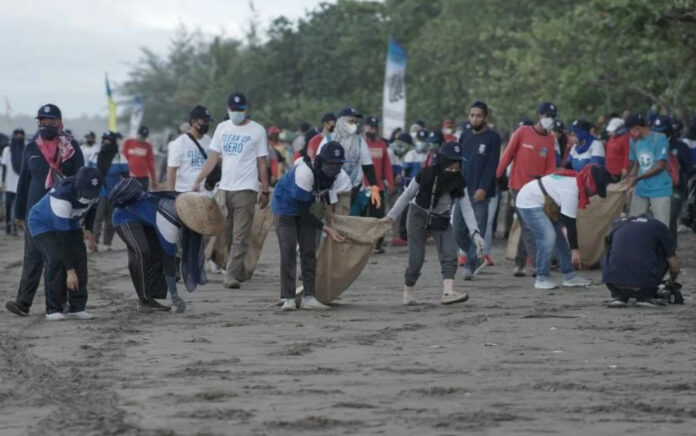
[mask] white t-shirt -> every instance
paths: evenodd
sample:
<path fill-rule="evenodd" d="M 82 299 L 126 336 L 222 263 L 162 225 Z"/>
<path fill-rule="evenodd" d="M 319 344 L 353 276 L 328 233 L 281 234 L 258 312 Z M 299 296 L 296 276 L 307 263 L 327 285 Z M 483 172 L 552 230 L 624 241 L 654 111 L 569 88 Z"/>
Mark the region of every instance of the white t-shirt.
<path fill-rule="evenodd" d="M 250 120 L 247 124 L 237 126 L 228 120 L 218 124 L 209 147 L 213 151 L 220 153 L 222 160 L 222 177 L 219 188 L 228 191 L 253 190 L 259 192 L 259 178 L 257 162 L 257 158 L 268 156 L 267 134 L 265 128 L 259 124 Z"/>
<path fill-rule="evenodd" d="M 175 191 L 180 192 L 188 192 L 193 190 L 193 186 L 205 163 L 206 159 L 191 138 L 187 134 L 183 134 L 169 143 L 167 163 L 168 167 L 173 167 L 177 168 L 175 186 Z M 208 155 L 211 141 L 210 136 L 205 135 L 197 141 Z"/>
<path fill-rule="evenodd" d="M 295 184 L 305 191 L 312 192 L 314 183 L 314 174 L 310 168 L 306 163 L 302 162 L 296 167 L 295 174 Z M 333 204 L 337 203 L 339 193 L 350 192 L 352 187 L 351 186 L 350 179 L 345 171 L 341 170 L 341 171 L 331 187 L 328 191 L 330 203 Z"/>
<path fill-rule="evenodd" d="M 0 163 L 6 167 L 5 191 L 12 193 L 16 193 L 19 175 L 16 171 L 15 173 L 12 163 L 10 147 L 9 145 L 3 149 L 2 155 L 0 159 Z"/>
<path fill-rule="evenodd" d="M 551 174 L 543 177 L 541 180 L 548 194 L 561 209 L 561 213 L 566 216 L 572 218 L 576 218 L 579 200 L 577 182 L 575 177 L 562 176 Z M 522 209 L 527 209 L 543 207 L 544 201 L 544 196 L 540 188 L 537 180 L 532 180 L 523 186 L 516 198 L 516 207 Z"/>
<path fill-rule="evenodd" d="M 101 144 L 96 143 L 90 147 L 85 144 L 80 146 L 84 159 L 84 163 L 91 162 L 96 162 L 96 155 L 100 152 L 101 148 Z"/>

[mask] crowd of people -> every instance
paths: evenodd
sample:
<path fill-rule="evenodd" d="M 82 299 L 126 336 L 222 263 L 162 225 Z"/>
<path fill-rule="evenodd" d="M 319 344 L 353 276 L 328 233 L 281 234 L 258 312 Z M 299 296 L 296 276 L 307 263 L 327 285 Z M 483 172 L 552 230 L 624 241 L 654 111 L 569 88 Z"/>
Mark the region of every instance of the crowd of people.
<path fill-rule="evenodd" d="M 537 106 L 535 121 L 525 117 L 511 133 L 500 134 L 489 121 L 489 106 L 479 99 L 468 106 L 467 120 L 456 127 L 452 118 L 430 126 L 419 119 L 406 130 L 397 129 L 382 139 L 377 116 L 364 116 L 351 107 L 322 115 L 316 127 L 304 121 L 291 139 L 276 126 L 265 127 L 251 119 L 247 97 L 235 91 L 227 99 L 227 113 L 210 137 L 211 111 L 199 104 L 190 110 L 187 123 L 167 145 L 166 176 L 158 178 L 148 128 L 140 125 L 136 137 L 125 139 L 118 132 L 106 131 L 97 144 L 97 135 L 88 131 L 81 146 L 63 125 L 61 110 L 49 103 L 37 110 L 37 132 L 28 135 L 18 127 L 1 151 L 5 230 L 10 238 L 23 230 L 24 246 L 22 273 L 15 298 L 5 304 L 8 311 L 21 316 L 28 315 L 43 271 L 47 320 L 93 318 L 85 309 L 88 295 L 87 253 L 110 251 L 115 233 L 127 246 L 128 266 L 141 310 L 148 312 L 172 310 L 156 300 L 169 296 L 178 313 L 187 308 L 177 291 L 177 280 L 183 280 L 189 291 L 205 281 L 201 232 L 184 221 L 175 204 L 185 193 L 198 192 L 225 205 L 227 213 L 224 230 L 229 245 L 223 287 L 238 289 L 250 278 L 245 263 L 255 211 L 271 207 L 279 246 L 282 310 L 330 308 L 315 298 L 317 242 L 325 235 L 340 244 L 346 239 L 332 226 L 336 215 L 366 216 L 391 229 L 390 245 L 383 236 L 375 245 L 374 254 L 383 254 L 389 245 L 409 247 L 404 274 L 403 304 L 417 304 L 416 283 L 420 276 L 429 237 L 434 241 L 442 273 L 442 304 L 462 303 L 470 297 L 453 286 L 459 266 L 464 280 L 474 280 L 482 269 L 493 264 L 491 246 L 503 193 L 507 190 L 521 229 L 512 271 L 515 277 L 533 276 L 536 289 L 548 290 L 560 286 L 551 278 L 554 267 L 560 269 L 563 287 L 587 287 L 593 282 L 577 273 L 583 266 L 578 240 L 578 213 L 597 197 L 606 197 L 610 184 L 627 186 L 625 213 L 608 234 L 601 275 L 611 294 L 610 307 L 624 307 L 633 299 L 638 305 L 654 306 L 683 301 L 679 292 L 676 242 L 682 222 L 693 225 L 696 142 L 696 116 L 685 131 L 682 121 L 668 114 L 613 113 L 597 123 L 578 118 L 566 127 L 555 104 L 546 101 Z M 296 302 L 298 251 L 303 291 L 301 305 Z"/>

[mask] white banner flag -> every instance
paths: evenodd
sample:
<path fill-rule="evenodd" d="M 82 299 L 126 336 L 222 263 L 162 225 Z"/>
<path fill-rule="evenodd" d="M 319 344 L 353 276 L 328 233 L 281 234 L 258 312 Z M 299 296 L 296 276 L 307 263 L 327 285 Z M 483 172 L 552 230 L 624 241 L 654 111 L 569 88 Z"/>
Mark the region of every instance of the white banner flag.
<path fill-rule="evenodd" d="M 406 99 L 405 78 L 407 58 L 406 52 L 394 39 L 390 38 L 389 42 L 385 74 L 385 78 L 383 99 L 382 136 L 389 138 L 395 128 L 405 128 L 406 108 Z"/>
<path fill-rule="evenodd" d="M 130 120 L 130 125 L 129 138 L 134 138 L 136 135 L 142 121 L 144 107 L 142 99 L 139 97 L 135 97 L 132 106 L 132 110 Z"/>

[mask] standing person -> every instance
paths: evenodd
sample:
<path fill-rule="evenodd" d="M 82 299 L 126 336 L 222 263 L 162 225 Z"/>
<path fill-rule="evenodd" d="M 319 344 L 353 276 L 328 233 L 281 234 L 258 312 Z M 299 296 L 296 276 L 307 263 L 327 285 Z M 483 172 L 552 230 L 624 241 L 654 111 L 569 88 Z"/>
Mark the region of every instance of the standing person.
<path fill-rule="evenodd" d="M 425 166 L 431 166 L 436 163 L 437 155 L 439 148 L 443 143 L 447 142 L 441 130 L 433 130 L 429 132 L 427 137 L 428 151 L 425 163 Z M 457 142 L 456 138 L 452 142 Z M 455 137 L 450 135 L 453 139 Z"/>
<path fill-rule="evenodd" d="M 689 146 L 692 162 L 696 162 L 696 114 L 690 119 L 689 127 L 686 134 L 683 139 L 685 143 Z"/>
<path fill-rule="evenodd" d="M 394 182 L 395 188 L 394 192 L 390 194 L 389 203 L 390 208 L 393 208 L 395 203 L 403 191 L 404 187 L 408 185 L 408 181 L 405 174 L 403 157 L 413 148 L 413 142 L 411 136 L 407 133 L 400 133 L 390 144 L 388 149 L 390 160 L 392 164 L 392 172 L 394 176 Z M 392 246 L 407 246 L 406 237 L 405 219 L 396 219 L 392 225 Z"/>
<path fill-rule="evenodd" d="M 271 161 L 276 163 L 271 165 L 270 178 L 270 184 L 273 186 L 287 170 L 287 151 L 285 145 L 279 138 L 280 132 L 279 128 L 275 126 L 271 126 L 268 130 L 269 152 L 272 153 Z"/>
<path fill-rule="evenodd" d="M 100 150 L 100 146 L 96 144 L 96 135 L 93 131 L 89 131 L 84 137 L 85 143 L 80 146 L 83 156 L 85 163 L 90 162 L 95 160 L 94 158 L 99 151 Z"/>
<path fill-rule="evenodd" d="M 580 173 L 569 170 L 557 172 L 529 182 L 518 192 L 516 203 L 518 212 L 527 224 L 535 240 L 536 252 L 536 279 L 534 287 L 538 289 L 554 289 L 558 285 L 550 279 L 550 266 L 554 251 L 563 277 L 563 287 L 583 287 L 591 285 L 591 281 L 576 275 L 573 264 L 580 268 L 582 264 L 579 248 L 576 222 L 578 209 L 584 209 L 589 202 L 589 197 L 596 194 L 603 198 L 606 198 L 606 188 L 612 178 L 604 167 L 592 164 L 584 167 Z M 567 240 L 563 232 L 562 227 L 566 228 Z"/>
<path fill-rule="evenodd" d="M 3 166 L 2 179 L 1 185 L 4 189 L 4 217 L 6 234 L 11 235 L 17 235 L 17 227 L 13 219 L 14 213 L 14 206 L 22 160 L 22 156 L 25 145 L 25 133 L 23 129 L 17 128 L 13 132 L 9 145 L 2 150 L 0 162 Z"/>
<path fill-rule="evenodd" d="M 356 202 L 363 185 L 363 177 L 368 178 L 370 202 L 378 208 L 381 208 L 381 200 L 380 191 L 368 145 L 358 131 L 358 119 L 363 117 L 353 108 L 348 107 L 339 112 L 337 116 L 336 128 L 331 136 L 331 140 L 339 142 L 343 147 L 346 158 L 343 168 L 350 178 L 352 187 L 349 199 L 347 195 L 341 195 L 336 211 L 337 215 L 348 215 Z M 324 138 L 318 150 L 320 153 L 322 147 L 329 142 L 328 138 Z"/>
<path fill-rule="evenodd" d="M 512 161 L 512 166 L 508 185 L 511 191 L 514 203 L 520 190 L 527 183 L 537 177 L 552 173 L 555 169 L 555 146 L 554 137 L 549 133 L 554 126 L 557 113 L 556 104 L 545 102 L 540 104 L 537 110 L 538 121 L 532 125 L 525 124 L 532 121 L 523 120 L 518 128 L 513 134 L 501 157 L 496 173 L 498 179 L 502 178 L 508 166 Z M 518 244 L 513 275 L 517 277 L 526 276 L 525 269 L 528 255 L 532 262 L 535 257 L 534 238 L 524 220 L 518 212 L 518 218 L 521 229 L 521 236 Z"/>
<path fill-rule="evenodd" d="M 607 249 L 602 261 L 602 280 L 610 290 L 612 299 L 608 306 L 614 308 L 627 307 L 630 298 L 636 298 L 636 306 L 653 307 L 666 304 L 659 299 L 658 288 L 665 275 L 669 271 L 668 285 L 674 286 L 679 274 L 679 263 L 676 254 L 676 244 L 668 228 L 662 222 L 644 216 L 621 219 L 614 223 L 613 229 L 607 237 Z"/>
<path fill-rule="evenodd" d="M 123 153 L 128 160 L 131 176 L 136 178 L 142 183 L 145 190 L 148 190 L 150 186 L 154 189 L 158 189 L 158 184 L 155 169 L 153 148 L 151 143 L 146 140 L 149 135 L 149 129 L 145 126 L 140 126 L 137 133 L 136 138 L 127 139 L 123 146 Z"/>
<path fill-rule="evenodd" d="M 337 184 L 339 178 L 348 178 L 347 174 L 341 170 L 345 157 L 343 148 L 338 142 L 332 141 L 323 146 L 319 154 L 313 161 L 307 156 L 279 181 L 274 192 L 272 207 L 281 257 L 280 266 L 281 298 L 283 302 L 282 311 L 290 311 L 295 309 L 297 246 L 300 252 L 302 281 L 304 289 L 301 309 L 326 309 L 330 308 L 315 299 L 316 260 L 316 230 L 323 231 L 336 242 L 341 242 L 345 239 L 332 227 L 335 204 L 338 200 Z M 318 199 L 328 206 L 326 224 L 312 214 L 310 207 Z"/>
<path fill-rule="evenodd" d="M 84 166 L 83 156 L 79 147 L 72 146 L 71 139 L 64 134 L 61 111 L 56 105 L 47 104 L 40 107 L 37 114 L 38 131 L 34 140 L 26 145 L 23 153 L 15 203 L 15 223 L 22 230 L 29 211 L 58 181 L 76 174 L 79 168 Z M 27 316 L 37 290 L 43 269 L 43 255 L 29 232 L 24 231 L 24 251 L 21 277 L 15 301 L 6 302 L 6 310 L 21 316 Z"/>
<path fill-rule="evenodd" d="M 625 122 L 622 118 L 615 117 L 610 120 L 606 128 L 609 138 L 605 146 L 606 156 L 605 163 L 607 169 L 612 176 L 613 181 L 617 182 L 627 176 L 629 171 L 629 155 L 630 139 L 626 129 L 624 126 Z"/>
<path fill-rule="evenodd" d="M 455 122 L 450 118 L 444 118 L 440 131 L 443 137 L 442 143 L 447 142 L 457 142 L 457 138 L 454 134 L 454 128 Z"/>
<path fill-rule="evenodd" d="M 229 95 L 227 104 L 229 119 L 218 124 L 210 144 L 210 154 L 194 183 L 194 190 L 199 190 L 199 185 L 213 170 L 218 163 L 222 161 L 222 174 L 219 189 L 224 192 L 228 213 L 227 220 L 227 240 L 231 242 L 223 287 L 235 289 L 240 288 L 240 283 L 246 280 L 247 275 L 244 269 L 244 261 L 248 248 L 249 238 L 257 201 L 261 208 L 267 207 L 270 193 L 269 189 L 267 167 L 268 148 L 266 131 L 263 126 L 248 117 L 247 99 L 242 92 L 234 92 Z M 259 180 L 261 187 L 261 192 L 259 197 Z"/>
<path fill-rule="evenodd" d="M 305 141 L 305 136 L 308 131 L 311 127 L 310 123 L 303 121 L 300 125 L 296 136 L 292 143 L 293 153 L 297 153 L 304 148 L 306 144 Z"/>
<path fill-rule="evenodd" d="M 335 130 L 337 119 L 334 113 L 325 113 L 322 117 L 321 121 L 322 129 L 321 133 L 313 136 L 307 144 L 305 155 L 313 160 L 317 153 L 317 151 L 324 138 L 331 139 L 330 136 Z"/>
<path fill-rule="evenodd" d="M 409 181 L 416 176 L 420 170 L 426 167 L 426 165 L 428 154 L 428 145 L 427 141 L 428 137 L 428 131 L 421 129 L 416 132 L 415 138 L 413 138 L 414 146 L 411 150 L 406 153 L 403 160 L 404 173 L 406 178 L 406 185 L 411 182 Z"/>
<path fill-rule="evenodd" d="M 102 136 L 102 140 L 99 152 L 92 157 L 92 161 L 87 162 L 87 166 L 98 169 L 103 181 L 103 185 L 99 196 L 100 198 L 98 206 L 96 210 L 95 227 L 95 239 L 97 243 L 98 251 L 110 251 L 115 231 L 112 221 L 113 209 L 107 200 L 108 194 L 121 179 L 129 176 L 129 169 L 127 160 L 120 151 L 119 153 L 115 132 L 107 131 Z"/>
<path fill-rule="evenodd" d="M 196 105 L 189 113 L 189 130 L 182 134 L 169 144 L 167 163 L 167 187 L 169 191 L 184 192 L 193 191 L 196 180 L 204 165 L 209 152 L 211 138 L 208 134 L 211 121 L 214 121 L 208 109 L 201 105 Z"/>
<path fill-rule="evenodd" d="M 46 310 L 46 320 L 57 321 L 66 319 L 88 320 L 94 318 L 86 310 L 88 277 L 86 248 L 84 242 L 85 235 L 92 245 L 95 239 L 90 235 L 94 217 L 94 208 L 99 200 L 99 193 L 102 187 L 102 181 L 99 172 L 93 168 L 81 167 L 74 177 L 67 178 L 59 182 L 32 207 L 27 220 L 29 233 L 43 255 Z M 86 217 L 85 233 L 83 235 L 81 220 Z M 68 311 L 64 314 L 66 300 L 68 304 Z"/>
<path fill-rule="evenodd" d="M 673 185 L 672 180 L 667 168 L 669 144 L 666 136 L 660 133 L 651 131 L 645 118 L 640 114 L 631 114 L 626 121 L 626 126 L 631 137 L 629 153 L 631 168 L 629 175 L 629 184 L 632 197 L 629 212 L 629 216 L 637 216 L 647 213 L 649 209 L 654 217 L 669 227 L 670 221 L 671 198 Z"/>
<path fill-rule="evenodd" d="M 453 289 L 457 265 L 457 250 L 450 219 L 451 205 L 456 202 L 461 203 L 460 211 L 463 215 L 472 237 L 480 253 L 484 244 L 478 230 L 466 189 L 466 183 L 461 173 L 461 163 L 462 157 L 461 146 L 455 142 L 444 143 L 441 148 L 436 165 L 425 168 L 413 179 L 383 221 L 394 222 L 409 204 L 407 224 L 408 230 L 408 266 L 404 274 L 405 281 L 402 301 L 404 305 L 411 305 L 417 302 L 414 292 L 414 287 L 420 275 L 425 256 L 425 246 L 428 235 L 432 236 L 436 244 L 443 280 L 442 304 L 450 304 L 466 301 L 469 296 L 465 293 L 459 293 Z"/>
<path fill-rule="evenodd" d="M 466 181 L 468 193 L 481 237 L 485 237 L 485 233 L 487 229 L 489 206 L 496 193 L 496 179 L 495 174 L 500 156 L 501 138 L 496 132 L 488 128 L 487 124 L 488 114 L 488 105 L 482 101 L 476 101 L 470 106 L 468 117 L 471 127 L 471 133 L 461 135 L 460 142 L 462 153 L 462 175 Z M 487 263 L 477 258 L 476 252 L 477 248 L 469 236 L 469 232 L 459 209 L 460 205 L 456 203 L 453 219 L 454 232 L 458 245 L 467 255 L 467 261 L 464 267 L 463 274 L 464 280 L 472 280 L 474 276 Z"/>
<path fill-rule="evenodd" d="M 555 120 L 554 125 L 551 132 L 555 139 L 555 144 L 556 166 L 559 168 L 564 167 L 567 159 L 568 147 L 568 138 L 565 132 L 565 127 L 563 123 L 559 120 Z"/>
<path fill-rule="evenodd" d="M 604 145 L 591 134 L 592 125 L 584 119 L 578 119 L 573 122 L 571 126 L 571 134 L 569 140 L 572 144 L 566 164 L 566 168 L 581 171 L 587 164 L 605 165 L 605 154 Z"/>
<path fill-rule="evenodd" d="M 365 214 L 368 217 L 382 218 L 385 216 L 386 202 L 385 187 L 387 192 L 393 192 L 394 188 L 392 165 L 390 160 L 387 146 L 385 142 L 377 136 L 379 131 L 379 123 L 377 117 L 373 116 L 368 116 L 365 121 L 364 134 L 370 153 L 375 171 L 376 178 L 380 189 L 380 204 L 378 208 L 373 204 L 368 204 Z M 384 238 L 382 237 L 377 242 L 375 248 L 376 253 L 380 254 L 384 252 L 383 245 Z M 366 177 L 364 180 L 365 187 L 369 186 Z"/>
<path fill-rule="evenodd" d="M 670 203 L 670 219 L 669 228 L 676 244 L 678 240 L 677 230 L 678 219 L 681 214 L 683 204 L 688 197 L 688 187 L 689 181 L 696 172 L 692 162 L 688 145 L 679 139 L 681 128 L 680 122 L 674 124 L 671 116 L 667 115 L 660 115 L 655 122 L 652 129 L 667 136 L 669 140 L 669 153 L 674 156 L 673 162 L 678 162 L 679 170 L 678 184 L 674 185 Z"/>

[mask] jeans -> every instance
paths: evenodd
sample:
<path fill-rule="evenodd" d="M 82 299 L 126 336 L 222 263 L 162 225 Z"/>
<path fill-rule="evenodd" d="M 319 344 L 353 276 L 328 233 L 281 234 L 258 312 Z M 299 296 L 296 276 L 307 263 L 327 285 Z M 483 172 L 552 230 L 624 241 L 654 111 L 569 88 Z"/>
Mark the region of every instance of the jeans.
<path fill-rule="evenodd" d="M 465 267 L 473 272 L 479 266 L 480 262 L 477 255 L 477 248 L 470 236 L 470 232 L 463 218 L 459 202 L 457 202 L 453 210 L 453 214 L 452 224 L 457 244 L 467 255 L 467 262 Z M 489 205 L 492 199 L 486 199 L 481 202 L 471 201 L 471 203 L 479 230 L 480 235 L 484 238 L 488 222 L 488 215 Z"/>
<path fill-rule="evenodd" d="M 565 280 L 571 279 L 576 275 L 571 260 L 571 252 L 565 236 L 562 231 L 562 226 L 560 222 L 552 223 L 544 211 L 541 207 L 526 209 L 517 209 L 518 213 L 527 224 L 532 235 L 535 241 L 536 249 L 536 265 L 537 281 L 545 280 L 550 278 L 550 266 L 552 257 L 554 250 L 562 273 Z"/>
<path fill-rule="evenodd" d="M 535 254 L 536 252 L 535 239 L 530 230 L 530 229 L 522 215 L 520 214 L 520 210 L 515 207 L 521 231 L 520 238 L 518 244 L 515 260 L 515 265 L 519 268 L 524 268 L 526 265 L 527 256 L 534 262 L 536 257 Z M 511 190 L 513 199 L 513 201 L 516 201 L 516 197 L 519 192 L 518 190 Z"/>
<path fill-rule="evenodd" d="M 661 221 L 664 224 L 669 227 L 670 223 L 670 219 L 671 197 L 640 197 L 634 193 L 631 202 L 629 212 L 629 216 L 638 216 L 646 213 L 650 210 L 654 219 Z"/>
<path fill-rule="evenodd" d="M 489 255 L 491 249 L 498 209 L 500 201 L 500 194 L 496 194 L 493 198 L 490 199 L 488 211 L 488 217 L 485 234 L 484 235 L 485 246 L 483 251 L 485 255 Z"/>
<path fill-rule="evenodd" d="M 405 286 L 414 286 L 420 275 L 425 256 L 426 241 L 429 233 L 435 241 L 440 262 L 443 279 L 454 279 L 457 267 L 457 261 L 456 244 L 451 224 L 447 229 L 442 231 L 426 230 L 427 212 L 421 208 L 412 204 L 408 210 L 407 226 L 409 238 L 408 241 L 408 266 L 405 272 Z"/>

